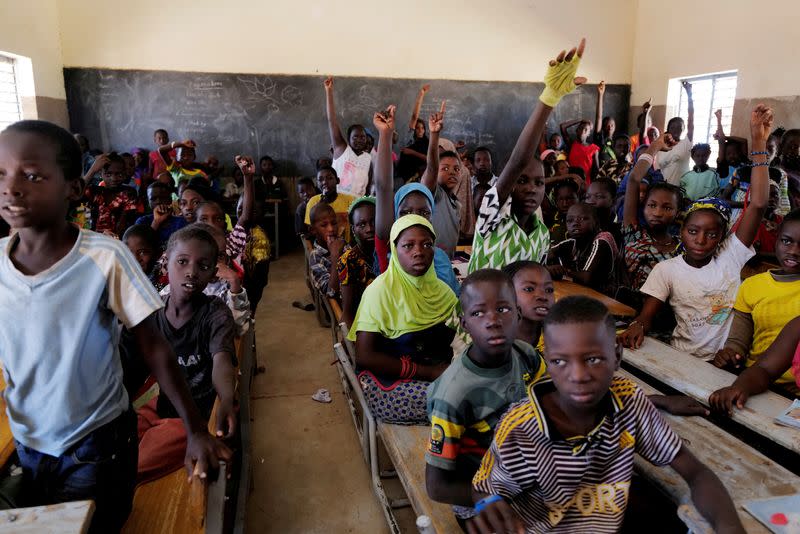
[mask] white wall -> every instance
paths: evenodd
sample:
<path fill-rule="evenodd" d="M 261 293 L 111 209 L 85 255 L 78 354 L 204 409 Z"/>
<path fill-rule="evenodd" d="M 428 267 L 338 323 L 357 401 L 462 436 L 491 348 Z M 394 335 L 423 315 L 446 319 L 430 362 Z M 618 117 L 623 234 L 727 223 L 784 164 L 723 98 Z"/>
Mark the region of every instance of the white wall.
<path fill-rule="evenodd" d="M 153 0 L 59 0 L 64 66 L 193 71 L 347 75 L 517 81 L 540 81 L 548 59 L 563 47 L 570 46 L 586 35 L 588 43 L 583 73 L 595 82 L 603 79 L 610 83 L 631 83 L 633 25 L 636 0 L 623 0 L 546 2 L 542 0 L 375 0 L 371 1 L 351 0 L 196 0 L 192 2 Z"/>

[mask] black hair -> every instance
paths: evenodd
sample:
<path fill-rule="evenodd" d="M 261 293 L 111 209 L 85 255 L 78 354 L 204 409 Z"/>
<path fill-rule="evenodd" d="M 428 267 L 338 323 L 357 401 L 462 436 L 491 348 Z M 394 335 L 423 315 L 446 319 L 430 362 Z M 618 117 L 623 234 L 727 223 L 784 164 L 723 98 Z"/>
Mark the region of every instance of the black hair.
<path fill-rule="evenodd" d="M 580 190 L 577 184 L 573 180 L 569 179 L 564 179 L 556 182 L 553 187 L 552 193 L 554 198 L 558 195 L 558 191 L 563 188 L 567 188 L 571 190 L 574 194 L 578 195 Z"/>
<path fill-rule="evenodd" d="M 324 213 L 336 215 L 335 211 L 331 205 L 325 202 L 321 201 L 314 205 L 309 214 L 309 221 L 312 226 L 316 223 L 323 214 Z"/>
<path fill-rule="evenodd" d="M 460 157 L 459 156 L 456 152 L 450 151 L 444 151 L 438 155 L 440 160 L 444 158 L 454 158 L 460 161 Z"/>
<path fill-rule="evenodd" d="M 119 163 L 125 165 L 124 160 L 121 155 L 113 151 L 107 154 L 108 161 L 102 168 L 103 170 L 107 170 L 111 164 L 115 163 Z"/>
<path fill-rule="evenodd" d="M 601 123 L 601 127 L 605 126 L 609 121 L 614 120 L 616 124 L 616 119 L 615 121 L 614 117 L 609 116 L 606 116 L 602 118 Z"/>
<path fill-rule="evenodd" d="M 737 175 L 740 181 L 744 183 L 751 183 L 752 166 L 744 165 L 737 169 Z M 774 183 L 780 185 L 783 175 L 781 170 L 775 167 L 768 167 L 768 172 L 770 180 Z"/>
<path fill-rule="evenodd" d="M 599 226 L 600 220 L 599 216 L 598 211 L 593 205 L 588 204 L 584 202 L 579 202 L 572 205 L 569 209 L 578 208 L 582 209 L 587 213 L 593 218 L 595 223 L 594 228 L 595 231 L 599 231 Z"/>
<path fill-rule="evenodd" d="M 562 141 L 563 139 L 563 138 L 560 132 L 554 132 L 549 136 L 549 140 L 552 140 L 554 136 L 562 137 Z"/>
<path fill-rule="evenodd" d="M 317 169 L 317 174 L 318 174 L 323 171 L 330 171 L 338 180 L 338 174 L 336 170 L 336 169 L 329 165 L 325 165 L 327 166 L 322 166 Z"/>
<path fill-rule="evenodd" d="M 220 203 L 214 200 L 204 200 L 203 202 L 199 203 L 195 209 L 195 213 L 199 212 L 201 208 L 208 206 L 214 206 L 218 207 L 223 214 L 225 214 L 225 211 Z"/>
<path fill-rule="evenodd" d="M 675 196 L 677 204 L 676 203 L 678 211 L 683 207 L 684 191 L 681 187 L 661 181 L 651 184 L 648 187 L 645 195 L 644 202 L 646 204 L 648 199 L 653 192 L 658 191 L 665 191 Z"/>
<path fill-rule="evenodd" d="M 472 154 L 473 159 L 476 153 L 480 152 L 484 152 L 488 154 L 491 160 L 492 158 L 493 160 L 493 155 L 491 151 L 488 147 L 484 146 L 480 146 L 476 148 L 475 148 L 472 153 Z"/>
<path fill-rule="evenodd" d="M 796 208 L 787 214 L 786 214 L 781 222 L 778 227 L 777 232 L 780 233 L 783 229 L 787 223 L 800 222 L 800 208 Z"/>
<path fill-rule="evenodd" d="M 355 225 L 354 224 L 354 216 L 356 211 L 362 208 L 367 206 L 371 206 L 376 210 L 376 204 L 370 201 L 365 198 L 361 198 L 354 201 L 351 205 L 348 211 L 348 221 L 351 226 Z"/>
<path fill-rule="evenodd" d="M 461 287 L 460 300 L 462 308 L 465 308 L 468 302 L 467 289 L 471 286 L 477 283 L 488 282 L 506 285 L 510 290 L 516 302 L 516 294 L 511 277 L 505 272 L 501 270 L 489 268 L 483 268 L 475 271 L 468 275 L 464 280 Z"/>
<path fill-rule="evenodd" d="M 204 179 L 199 177 L 195 177 L 190 179 L 184 190 L 192 190 L 198 194 L 206 201 L 213 201 L 221 205 L 222 201 L 219 195 L 212 190 L 206 183 Z"/>
<path fill-rule="evenodd" d="M 313 188 L 316 189 L 316 187 L 312 178 L 308 177 L 301 177 L 296 183 L 295 187 L 297 187 L 301 185 L 309 185 Z"/>
<path fill-rule="evenodd" d="M 615 332 L 615 319 L 603 303 L 593 298 L 580 295 L 564 297 L 556 301 L 543 321 L 543 330 L 546 331 L 551 325 L 570 324 L 579 324 L 597 322 L 603 322 L 608 329 L 613 333 Z"/>
<path fill-rule="evenodd" d="M 219 254 L 219 248 L 216 240 L 212 234 L 212 226 L 202 223 L 194 223 L 177 231 L 171 235 L 168 241 L 165 254 L 169 255 L 173 248 L 179 243 L 186 242 L 192 240 L 199 240 L 209 245 L 213 251 L 213 256 L 216 260 Z"/>
<path fill-rule="evenodd" d="M 667 124 L 667 130 L 669 130 L 670 126 L 676 121 L 681 121 L 679 122 L 684 123 L 684 121 L 682 117 L 677 116 L 670 119 Z"/>
<path fill-rule="evenodd" d="M 696 143 L 691 149 L 691 155 L 693 155 L 698 151 L 702 150 L 706 150 L 711 151 L 711 146 L 707 143 Z"/>
<path fill-rule="evenodd" d="M 622 133 L 615 133 L 615 134 L 612 139 L 612 142 L 615 142 L 620 139 L 624 139 L 628 142 L 630 143 L 630 137 L 628 134 Z"/>
<path fill-rule="evenodd" d="M 568 166 L 568 170 L 569 174 L 573 174 L 577 175 L 585 181 L 586 177 L 584 169 L 581 167 Z"/>
<path fill-rule="evenodd" d="M 159 128 L 154 131 L 154 136 L 160 133 L 161 133 L 167 136 L 169 135 L 167 131 L 165 129 Z"/>
<path fill-rule="evenodd" d="M 784 132 L 781 138 L 781 142 L 780 146 L 781 148 L 780 152 L 782 152 L 785 144 L 789 138 L 794 137 L 800 137 L 800 129 L 789 129 Z"/>
<path fill-rule="evenodd" d="M 128 239 L 132 237 L 138 237 L 144 240 L 153 249 L 154 253 L 160 252 L 160 243 L 157 235 L 150 225 L 142 224 L 134 224 L 125 231 L 122 237 L 123 243 L 127 243 Z"/>
<path fill-rule="evenodd" d="M 502 270 L 509 278 L 513 282 L 517 275 L 523 271 L 532 268 L 547 270 L 545 266 L 538 262 L 527 260 L 519 260 L 503 266 Z"/>
<path fill-rule="evenodd" d="M 602 177 L 592 180 L 592 184 L 597 184 L 606 189 L 613 199 L 615 198 L 617 193 L 617 184 L 613 179 Z"/>
<path fill-rule="evenodd" d="M 331 160 L 331 158 L 326 156 L 322 156 L 324 157 L 319 157 L 315 162 L 315 170 L 318 171 L 322 168 L 330 166 L 330 163 L 326 163 Z M 325 164 L 321 164 L 319 163 L 324 160 L 326 162 Z"/>
<path fill-rule="evenodd" d="M 46 139 L 56 147 L 56 162 L 61 170 L 65 180 L 70 181 L 82 178 L 82 154 L 79 143 L 70 132 L 50 122 L 37 120 L 22 120 L 14 123 L 7 127 L 4 132 L 28 133 L 37 135 Z"/>
<path fill-rule="evenodd" d="M 274 159 L 267 155 L 260 157 L 259 163 L 262 163 L 267 160 L 274 164 Z"/>
<path fill-rule="evenodd" d="M 172 193 L 173 187 L 162 182 L 158 181 L 153 181 L 147 188 L 148 192 L 155 189 L 162 189 L 167 192 Z"/>
<path fill-rule="evenodd" d="M 347 140 L 349 141 L 351 133 L 355 130 L 358 129 L 364 130 L 365 134 L 366 133 L 366 129 L 363 125 L 359 124 L 352 124 L 347 128 L 346 135 Z"/>

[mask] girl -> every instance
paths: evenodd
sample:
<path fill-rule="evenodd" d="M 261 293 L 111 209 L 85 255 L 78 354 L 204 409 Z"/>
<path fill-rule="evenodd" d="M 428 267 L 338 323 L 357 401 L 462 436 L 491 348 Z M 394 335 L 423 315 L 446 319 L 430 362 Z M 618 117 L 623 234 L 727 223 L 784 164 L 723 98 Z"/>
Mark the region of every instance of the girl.
<path fill-rule="evenodd" d="M 343 138 L 336 116 L 334 97 L 333 77 L 328 77 L 324 82 L 326 97 L 326 107 L 331 144 L 333 148 L 333 160 L 332 165 L 340 181 L 339 189 L 343 192 L 358 197 L 365 195 L 367 191 L 371 176 L 371 154 L 366 151 L 367 138 L 365 128 L 359 124 L 353 124 L 347 130 L 347 139 Z"/>
<path fill-rule="evenodd" d="M 751 201 L 736 232 L 727 236 L 730 212 L 726 203 L 717 199 L 702 199 L 691 206 L 687 212 L 681 230 L 683 254 L 656 265 L 641 290 L 648 295 L 641 312 L 620 337 L 620 341 L 627 347 L 638 348 L 653 324 L 653 318 L 664 302 L 669 302 L 675 314 L 677 325 L 673 332 L 672 345 L 677 349 L 700 358 L 711 359 L 721 347 L 730 327 L 733 301 L 740 282 L 740 272 L 746 261 L 755 254 L 751 247 L 768 200 L 769 178 L 766 144 L 773 118 L 771 109 L 761 104 L 751 113 L 751 133 L 754 159 L 752 175 Z M 673 144 L 671 137 L 664 136 L 668 147 Z"/>
<path fill-rule="evenodd" d="M 393 180 L 391 160 L 391 136 L 394 129 L 395 107 L 390 105 L 386 112 L 374 114 L 373 122 L 379 133 L 378 154 L 376 169 L 376 184 L 377 188 L 376 211 L 375 247 L 381 272 L 387 270 L 388 262 L 389 244 L 387 239 L 392 225 L 396 219 L 409 214 L 416 214 L 430 221 L 434 211 L 434 197 L 428 188 L 418 183 L 406 184 L 397 191 L 392 202 L 392 188 Z M 437 277 L 444 282 L 457 294 L 459 287 L 449 258 L 442 248 L 434 247 L 434 269 Z"/>
<path fill-rule="evenodd" d="M 555 301 L 555 292 L 552 278 L 547 268 L 537 262 L 527 261 L 517 261 L 506 266 L 502 269 L 511 279 L 514 286 L 521 315 L 521 319 L 517 331 L 516 338 L 526 342 L 537 348 L 538 352 L 543 352 L 542 322 Z"/>
<path fill-rule="evenodd" d="M 371 411 L 376 418 L 384 422 L 406 424 L 427 424 L 426 391 L 429 383 L 439 377 L 447 367 L 452 357 L 450 345 L 455 332 L 444 324 L 452 314 L 457 302 L 455 295 L 446 284 L 437 279 L 433 267 L 435 233 L 431 224 L 427 219 L 414 214 L 401 217 L 393 224 L 390 236 L 391 257 L 388 269 L 366 288 L 348 337 L 356 343 L 356 358 L 360 382 Z"/>
<path fill-rule="evenodd" d="M 665 139 L 671 139 L 667 134 L 644 148 L 627 180 L 623 210 L 623 256 L 627 277 L 626 287 L 638 292 L 656 264 L 675 256 L 679 241 L 669 230 L 681 208 L 683 200 L 680 189 L 664 182 L 658 182 L 648 186 L 644 198 L 643 220 L 645 224 L 640 224 L 640 185 L 651 167 L 655 156 L 659 151 L 667 147 Z M 637 309 L 641 308 L 641 304 L 637 304 Z"/>
<path fill-rule="evenodd" d="M 550 204 L 555 206 L 555 210 L 550 210 L 555 212 L 549 229 L 551 242 L 558 243 L 566 239 L 566 227 L 565 220 L 566 214 L 570 207 L 579 201 L 579 187 L 573 180 L 563 180 L 558 182 L 553 187 L 552 192 L 553 202 Z"/>
<path fill-rule="evenodd" d="M 590 184 L 595 171 L 599 168 L 599 157 L 600 147 L 591 142 L 592 128 L 592 122 L 578 119 L 566 122 L 560 125 L 560 129 L 563 137 L 566 143 L 569 147 L 568 154 L 568 161 L 571 166 L 583 169 L 586 179 L 586 185 Z M 570 143 L 570 138 L 568 129 L 577 124 L 576 133 L 576 139 Z"/>
<path fill-rule="evenodd" d="M 244 250 L 234 260 L 243 267 L 244 274 L 242 284 L 249 296 L 251 311 L 254 317 L 257 306 L 261 299 L 264 289 L 268 284 L 269 271 L 271 255 L 271 243 L 264 229 L 255 222 L 263 219 L 264 202 L 254 198 L 253 205 L 252 224 L 250 225 Z M 244 220 L 245 206 L 245 196 L 240 196 L 236 206 L 237 222 Z"/>
<path fill-rule="evenodd" d="M 89 187 L 86 195 L 91 211 L 92 231 L 109 234 L 115 237 L 123 234 L 125 230 L 136 217 L 137 203 L 137 193 L 133 188 L 123 185 L 127 177 L 125 171 L 125 162 L 116 152 L 97 156 L 89 170 L 84 177 L 84 183 L 88 183 L 92 176 L 101 170 L 102 182 L 98 185 Z"/>
<path fill-rule="evenodd" d="M 735 380 L 732 385 L 718 390 L 712 393 L 709 398 L 709 404 L 713 410 L 731 414 L 734 406 L 741 410 L 749 397 L 766 391 L 772 382 L 783 378 L 792 373 L 795 378 L 791 388 L 796 397 L 800 395 L 800 316 L 786 324 L 770 346 L 761 356 L 757 362 L 739 375 Z"/>
<path fill-rule="evenodd" d="M 157 234 L 150 226 L 141 224 L 134 224 L 126 230 L 122 238 L 123 243 L 127 246 L 136 259 L 143 271 L 149 278 L 152 276 L 161 247 Z"/>
<path fill-rule="evenodd" d="M 425 124 L 422 119 L 416 119 L 413 131 L 413 137 L 409 142 L 407 146 L 401 149 L 400 156 L 396 169 L 398 177 L 403 179 L 404 182 L 413 177 L 421 175 L 426 165 L 429 142 Z"/>
<path fill-rule="evenodd" d="M 342 320 L 349 328 L 352 324 L 364 290 L 369 286 L 379 273 L 375 252 L 375 197 L 362 197 L 354 202 L 350 207 L 348 215 L 354 242 L 340 257 L 337 263 L 337 270 L 342 301 Z"/>
<path fill-rule="evenodd" d="M 596 211 L 591 205 L 579 203 L 569 208 L 566 218 L 567 234 L 569 238 L 554 246 L 550 251 L 548 261 L 550 273 L 557 277 L 568 275 L 576 282 L 608 295 L 614 295 L 614 270 L 615 260 L 618 250 L 613 236 L 608 232 L 600 230 Z"/>
<path fill-rule="evenodd" d="M 622 243 L 622 237 L 619 224 L 615 222 L 616 216 L 614 206 L 617 193 L 617 185 L 615 181 L 609 178 L 596 178 L 588 188 L 585 197 L 586 204 L 593 206 L 597 213 L 599 229 L 608 232 L 613 236 L 616 243 Z"/>
<path fill-rule="evenodd" d="M 177 187 L 182 178 L 190 179 L 197 178 L 202 179 L 206 187 L 211 185 L 207 175 L 198 164 L 195 163 L 196 157 L 196 143 L 192 140 L 186 140 L 181 142 L 173 142 L 160 146 L 158 150 L 166 169 L 172 176 Z M 175 160 L 172 155 L 174 150 L 175 156 Z"/>
<path fill-rule="evenodd" d="M 736 297 L 731 328 L 725 346 L 717 352 L 713 362 L 717 367 L 740 368 L 743 363 L 748 367 L 759 361 L 784 326 L 795 317 L 800 316 L 800 210 L 795 210 L 786 216 L 779 228 L 775 252 L 780 268 L 750 277 L 743 282 Z M 777 380 L 778 385 L 795 385 L 795 377 L 790 370 Z"/>

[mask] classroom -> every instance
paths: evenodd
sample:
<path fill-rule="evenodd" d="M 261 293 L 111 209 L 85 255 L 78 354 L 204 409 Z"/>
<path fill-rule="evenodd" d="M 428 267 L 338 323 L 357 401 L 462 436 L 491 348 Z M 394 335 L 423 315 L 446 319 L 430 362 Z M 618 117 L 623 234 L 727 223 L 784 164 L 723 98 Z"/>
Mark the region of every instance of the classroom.
<path fill-rule="evenodd" d="M 613 533 L 800 533 L 800 75 L 793 69 L 798 2 L 586 0 L 295 1 L 0 0 L 0 532 L 127 533 Z"/>

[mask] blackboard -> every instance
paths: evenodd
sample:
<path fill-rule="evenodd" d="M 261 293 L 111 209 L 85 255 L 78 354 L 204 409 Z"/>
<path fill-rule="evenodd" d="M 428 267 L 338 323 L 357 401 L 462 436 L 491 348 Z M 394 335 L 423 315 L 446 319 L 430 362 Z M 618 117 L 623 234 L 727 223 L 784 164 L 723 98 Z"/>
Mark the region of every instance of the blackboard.
<path fill-rule="evenodd" d="M 153 148 L 153 131 L 158 128 L 167 129 L 172 140 L 191 138 L 198 142 L 198 158 L 213 154 L 229 167 L 235 154 L 270 155 L 277 161 L 277 175 L 310 175 L 316 158 L 329 153 L 330 142 L 325 115 L 325 99 L 322 76 L 300 75 L 269 75 L 76 68 L 64 68 L 64 74 L 71 129 L 87 136 L 95 149 L 128 151 L 135 147 Z M 416 94 L 423 83 L 432 83 L 422 110 L 423 118 L 438 107 L 442 99 L 448 100 L 444 136 L 454 141 L 464 140 L 470 147 L 485 145 L 495 151 L 496 173 L 506 161 L 543 87 L 541 83 L 336 77 L 335 82 L 337 110 L 342 130 L 352 123 L 362 123 L 372 130 L 372 114 L 391 103 L 398 105 L 397 128 L 400 138 L 397 148 L 403 146 L 410 136 L 406 129 Z M 595 119 L 596 86 L 588 85 L 563 99 L 551 117 L 548 131 L 556 130 L 559 122 L 575 118 Z M 630 85 L 608 85 L 605 98 L 605 114 L 616 118 L 618 131 L 626 131 L 630 92 Z"/>

